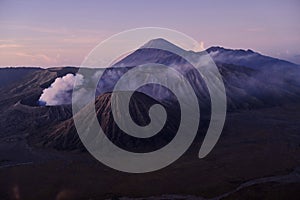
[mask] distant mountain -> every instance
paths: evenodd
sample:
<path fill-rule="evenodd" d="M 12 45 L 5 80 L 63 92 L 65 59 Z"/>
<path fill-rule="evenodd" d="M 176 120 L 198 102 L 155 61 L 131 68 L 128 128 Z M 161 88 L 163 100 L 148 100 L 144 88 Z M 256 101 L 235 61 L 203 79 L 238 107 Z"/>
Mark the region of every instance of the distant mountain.
<path fill-rule="evenodd" d="M 60 68 L 38 69 L 23 69 L 19 79 L 0 88 L 0 92 L 5 95 L 0 95 L 0 126 L 2 135 L 27 133 L 32 143 L 60 149 L 83 149 L 76 132 L 72 119 L 71 105 L 64 105 L 40 107 L 37 103 L 44 89 L 49 87 L 57 77 L 62 77 L 69 73 L 75 74 L 79 68 L 67 67 Z M 234 50 L 217 47 L 206 49 L 216 63 L 225 85 L 227 100 L 228 112 L 286 105 L 300 102 L 300 73 L 299 66 L 289 62 L 262 55 L 251 50 Z M 105 69 L 102 77 L 98 83 L 96 104 L 98 108 L 99 120 L 108 134 L 115 138 L 115 143 L 122 142 L 118 139 L 122 134 L 112 119 L 110 105 L 110 95 L 116 83 L 122 75 L 136 66 L 147 63 L 160 63 L 179 71 L 191 84 L 199 100 L 201 115 L 205 116 L 210 114 L 210 97 L 205 83 L 198 72 L 183 58 L 166 50 L 171 49 L 186 55 L 197 56 L 202 56 L 204 52 L 195 52 L 187 51 L 163 39 L 158 39 L 150 41 L 134 52 L 118 62 L 113 67 Z M 160 103 L 172 111 L 173 116 L 179 115 L 176 108 L 176 98 L 170 91 L 158 85 L 147 85 L 139 89 L 132 102 L 133 116 L 138 120 L 147 120 L 147 108 L 153 103 Z M 168 142 L 177 126 L 171 121 L 176 121 L 178 117 L 173 117 L 165 130 L 170 133 L 164 139 Z M 124 148 L 131 148 L 135 151 L 140 151 L 139 147 L 146 141 L 138 141 L 127 138 L 125 142 L 132 145 Z M 180 86 L 181 79 L 175 79 L 171 76 L 165 79 L 176 85 Z M 152 146 L 159 147 L 165 141 L 156 141 Z M 0 70 L 0 76 L 6 76 L 7 70 Z M 14 70 L 18 71 L 18 69 L 9 69 L 10 76 L 14 74 Z M 90 73 L 96 74 L 98 70 L 90 69 Z M 152 81 L 149 77 L 147 81 Z"/>
<path fill-rule="evenodd" d="M 16 82 L 23 80 L 28 75 L 32 73 L 43 69 L 39 68 L 31 67 L 11 67 L 9 68 L 0 68 L 0 87 L 3 87 Z"/>
<path fill-rule="evenodd" d="M 297 67 L 297 65 L 293 63 L 283 60 L 267 56 L 262 55 L 249 49 L 248 50 L 244 50 L 240 49 L 241 50 L 225 49 L 226 48 L 215 46 L 217 47 L 211 47 L 205 50 L 212 57 L 215 62 L 219 63 L 223 63 L 237 65 L 244 66 L 256 69 L 264 69 L 266 66 L 268 69 L 272 69 L 284 67 L 284 68 Z"/>
<path fill-rule="evenodd" d="M 260 107 L 282 104 L 284 102 L 294 101 L 299 98 L 300 92 L 300 82 L 298 78 L 300 75 L 300 68 L 298 65 L 282 60 L 262 55 L 251 50 L 233 50 L 220 47 L 212 47 L 206 50 L 216 63 L 223 78 L 226 89 L 229 109 Z M 200 100 L 202 107 L 207 108 L 210 102 L 208 92 L 204 82 L 198 72 L 183 58 L 167 50 L 178 52 L 182 55 L 194 57 L 196 56 L 201 57 L 205 52 L 199 52 L 187 51 L 163 39 L 155 39 L 150 41 L 132 53 L 115 64 L 112 69 L 107 69 L 104 73 L 102 78 L 99 82 L 98 90 L 99 94 L 112 91 L 115 84 L 121 76 L 133 67 L 147 63 L 159 63 L 175 69 L 181 73 L 191 84 Z M 149 95 L 159 101 L 170 100 L 171 96 L 170 92 L 157 86 L 147 86 L 138 90 Z M 111 81 L 106 83 L 107 78 Z M 182 80 L 177 80 L 175 84 Z M 172 76 L 170 80 L 172 83 Z"/>
<path fill-rule="evenodd" d="M 149 41 L 145 44 L 140 47 L 140 49 L 152 48 L 156 49 L 161 49 L 174 52 L 177 52 L 181 54 L 186 54 L 187 52 L 187 51 L 176 45 L 162 38 L 156 38 L 158 39 L 153 39 Z M 189 53 L 192 53 L 190 50 Z"/>
<path fill-rule="evenodd" d="M 158 39 L 151 40 L 132 53 L 113 65 L 113 67 L 117 68 L 118 67 L 128 67 L 135 66 L 147 63 L 158 63 L 162 64 L 169 65 L 173 64 L 179 66 L 187 63 L 186 62 L 183 58 L 182 58 L 175 54 L 170 52 L 179 52 L 183 54 L 187 54 L 186 53 L 190 54 L 192 52 L 188 52 L 181 48 L 163 39 L 160 38 Z"/>
<path fill-rule="evenodd" d="M 154 39 L 141 46 L 140 48 L 120 61 L 115 64 L 114 67 L 135 66 L 139 65 L 141 63 L 145 63 L 145 61 L 156 63 L 166 64 L 175 63 L 181 64 L 182 60 L 178 58 L 174 60 L 174 54 L 169 54 L 165 52 L 167 51 L 178 52 L 182 55 L 193 56 L 199 56 L 203 55 L 203 52 L 196 52 L 183 49 L 162 38 L 157 38 L 159 39 Z M 281 67 L 295 67 L 299 65 L 287 61 L 263 55 L 252 50 L 234 49 L 228 49 L 221 47 L 217 46 L 213 46 L 205 50 L 212 58 L 216 63 L 231 64 L 233 65 L 244 66 L 251 68 L 257 68 L 261 69 L 265 67 L 272 68 Z M 164 51 L 164 53 L 161 52 Z"/>

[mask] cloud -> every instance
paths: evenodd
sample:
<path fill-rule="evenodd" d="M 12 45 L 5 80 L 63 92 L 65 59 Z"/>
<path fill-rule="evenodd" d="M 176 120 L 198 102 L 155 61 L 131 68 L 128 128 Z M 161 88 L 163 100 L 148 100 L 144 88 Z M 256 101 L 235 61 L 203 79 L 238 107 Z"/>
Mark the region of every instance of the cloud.
<path fill-rule="evenodd" d="M 205 50 L 204 43 L 203 41 L 200 41 L 198 45 L 199 46 L 197 46 L 193 49 L 192 50 L 196 52 L 204 51 Z"/>
<path fill-rule="evenodd" d="M 84 80 L 82 75 L 80 74 L 72 75 L 74 74 L 68 74 L 62 77 L 56 78 L 49 88 L 44 89 L 42 94 L 39 99 L 39 101 L 41 105 L 47 105 L 51 106 L 58 105 L 71 104 L 72 102 L 72 92 L 75 80 L 79 81 L 79 83 L 84 81 L 82 80 Z"/>
<path fill-rule="evenodd" d="M 36 54 L 34 55 L 26 53 L 20 52 L 16 52 L 15 55 L 23 57 L 29 57 L 33 60 L 42 60 L 48 62 L 52 61 L 51 60 L 49 57 L 43 54 Z"/>
<path fill-rule="evenodd" d="M 15 48 L 24 47 L 22 45 L 16 44 L 0 44 L 0 48 Z"/>

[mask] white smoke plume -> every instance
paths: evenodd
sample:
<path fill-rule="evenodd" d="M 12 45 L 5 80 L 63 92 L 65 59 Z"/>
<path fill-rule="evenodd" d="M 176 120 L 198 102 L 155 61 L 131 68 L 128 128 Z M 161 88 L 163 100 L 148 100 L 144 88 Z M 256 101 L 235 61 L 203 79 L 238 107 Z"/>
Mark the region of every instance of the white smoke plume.
<path fill-rule="evenodd" d="M 62 77 L 56 78 L 49 88 L 44 89 L 42 95 L 40 96 L 39 101 L 40 105 L 50 105 L 48 106 L 60 105 L 71 104 L 72 102 L 72 92 L 75 81 L 77 77 L 77 81 L 83 82 L 84 78 L 81 74 L 72 75 L 74 74 L 68 74 Z"/>

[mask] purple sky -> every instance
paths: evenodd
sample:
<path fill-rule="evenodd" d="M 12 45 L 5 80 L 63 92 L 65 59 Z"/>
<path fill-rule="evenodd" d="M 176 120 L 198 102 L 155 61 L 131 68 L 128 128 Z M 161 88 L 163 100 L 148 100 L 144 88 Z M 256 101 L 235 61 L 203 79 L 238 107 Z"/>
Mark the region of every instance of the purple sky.
<path fill-rule="evenodd" d="M 214 45 L 235 48 L 253 49 L 267 55 L 286 59 L 300 63 L 300 0 L 285 0 L 279 1 L 275 0 L 235 1 L 231 0 L 225 1 L 218 0 L 204 1 L 170 1 L 155 0 L 147 1 L 142 0 L 120 1 L 97 1 L 53 0 L 49 1 L 33 0 L 0 0 L 0 66 L 44 66 L 80 65 L 84 58 L 97 44 L 113 34 L 129 29 L 148 26 L 163 27 L 177 30 L 190 36 L 200 42 L 204 42 L 204 48 Z"/>

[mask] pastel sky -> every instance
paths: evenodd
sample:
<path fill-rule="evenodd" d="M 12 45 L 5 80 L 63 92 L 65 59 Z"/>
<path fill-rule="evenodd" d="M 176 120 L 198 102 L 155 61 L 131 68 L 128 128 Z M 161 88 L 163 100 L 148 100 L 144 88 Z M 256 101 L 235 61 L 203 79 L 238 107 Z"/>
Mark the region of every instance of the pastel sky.
<path fill-rule="evenodd" d="M 153 0 L 149 1 L 141 0 L 127 0 L 103 1 L 83 0 L 79 1 L 73 0 L 0 0 L 0 66 L 39 66 L 44 67 L 70 65 L 79 66 L 86 55 L 100 42 L 112 35 L 128 29 L 153 26 L 175 29 L 188 35 L 200 42 L 204 42 L 205 48 L 215 45 L 231 48 L 253 49 L 264 54 L 300 63 L 300 0 L 254 0 L 250 1 L 230 0 L 219 1 L 215 0 L 206 1 L 196 0 L 174 1 Z"/>

